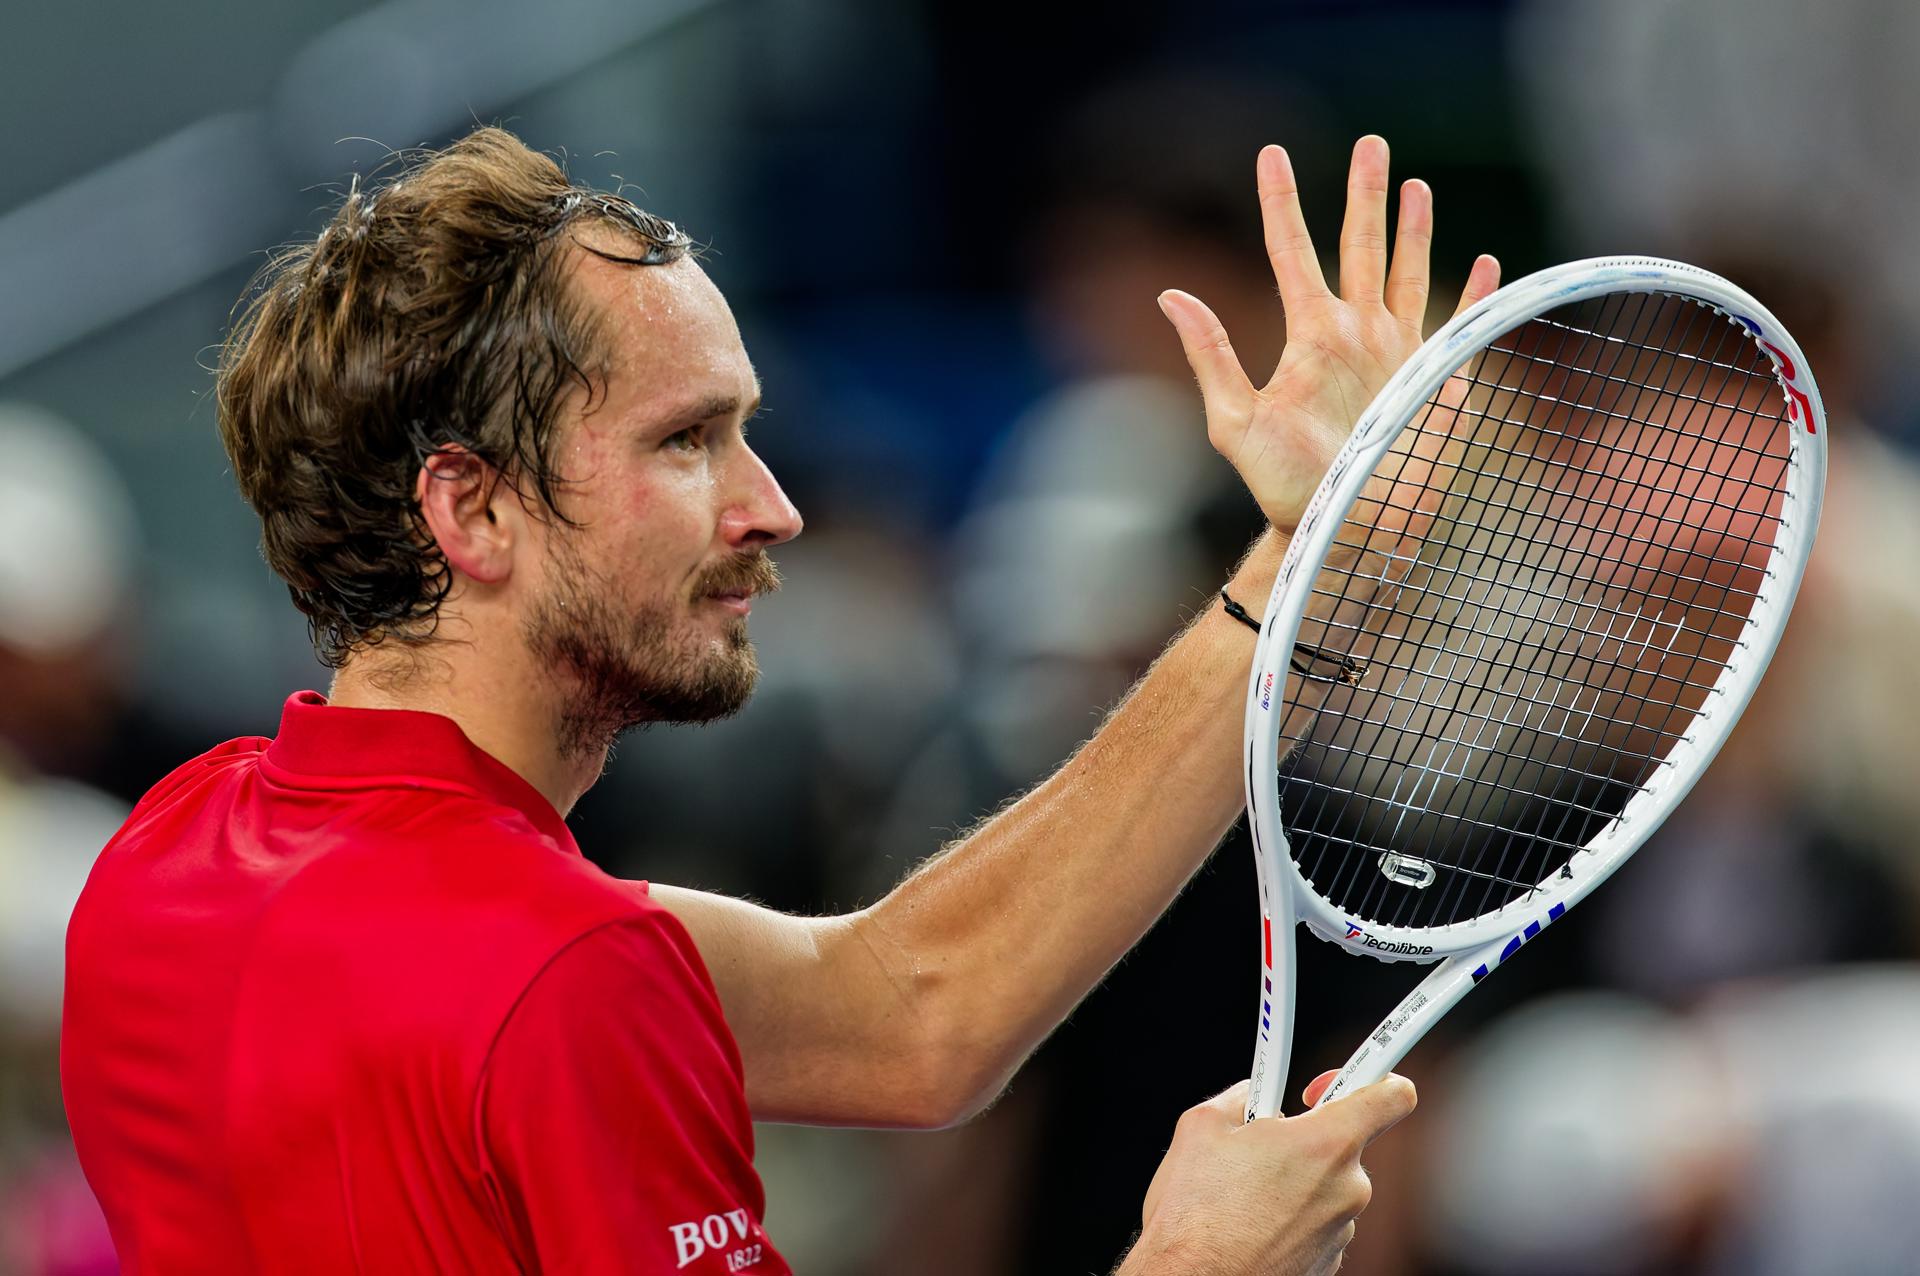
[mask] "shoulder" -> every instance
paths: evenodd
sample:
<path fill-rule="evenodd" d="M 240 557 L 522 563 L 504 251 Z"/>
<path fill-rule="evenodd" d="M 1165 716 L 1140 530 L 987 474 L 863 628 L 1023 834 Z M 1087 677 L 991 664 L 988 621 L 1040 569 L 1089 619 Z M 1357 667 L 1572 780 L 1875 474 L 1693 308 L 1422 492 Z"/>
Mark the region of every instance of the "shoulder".
<path fill-rule="evenodd" d="M 156 782 L 136 803 L 126 822 L 128 828 L 162 811 L 193 790 L 254 766 L 270 742 L 266 737 L 248 736 L 226 741 L 187 761 Z"/>
<path fill-rule="evenodd" d="M 483 1143 L 509 1139 L 531 1111 L 546 1111 L 557 1125 L 571 1118 L 623 1121 L 634 1135 L 651 1130 L 656 1138 L 664 1123 L 683 1129 L 705 1128 L 718 1136 L 697 1141 L 722 1144 L 751 1161 L 751 1138 L 741 1058 L 704 965 L 685 928 L 666 909 L 649 904 L 630 915 L 587 930 L 556 950 L 534 975 L 501 1024 L 483 1069 L 474 1119 Z"/>
<path fill-rule="evenodd" d="M 504 1022 L 501 1034 L 536 1038 L 550 1051 L 616 1049 L 673 1055 L 694 1044 L 710 1045 L 729 1073 L 739 1073 L 738 1056 L 723 1017 L 712 980 L 688 932 L 674 915 L 649 899 L 642 899 L 632 911 L 583 931 L 556 948 L 534 974 Z"/>
<path fill-rule="evenodd" d="M 535 826 L 521 811 L 477 797 L 445 797 L 428 803 L 406 802 L 403 810 L 386 819 L 364 853 L 342 861 L 343 889 L 353 889 L 353 879 L 376 873 L 383 889 L 402 902 L 418 900 L 438 919 L 427 923 L 447 931 L 450 940 L 463 933 L 496 950 L 517 949 L 542 964 L 593 929 L 623 920 L 642 924 L 666 911 L 650 898 L 646 883 L 612 875 L 584 857 L 568 838 L 564 843 Z"/>
<path fill-rule="evenodd" d="M 679 1094 L 672 1107 L 693 1099 L 728 1122 L 745 1120 L 743 1069 L 737 1045 L 726 1022 L 713 983 L 689 934 L 673 914 L 650 902 L 628 915 L 587 930 L 555 950 L 530 980 L 502 1022 L 484 1070 L 490 1090 L 518 1092 L 524 1082 L 550 1088 L 555 1069 L 566 1072 L 575 1084 L 592 1089 L 598 1078 L 609 1082 L 608 1102 L 637 1082 L 656 1100 Z"/>

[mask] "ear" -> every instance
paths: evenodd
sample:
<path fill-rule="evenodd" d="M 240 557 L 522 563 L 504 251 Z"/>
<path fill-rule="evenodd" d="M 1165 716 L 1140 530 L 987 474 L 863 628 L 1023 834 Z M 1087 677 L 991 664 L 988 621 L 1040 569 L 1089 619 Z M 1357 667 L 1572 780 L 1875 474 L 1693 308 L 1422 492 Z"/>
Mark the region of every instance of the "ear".
<path fill-rule="evenodd" d="M 482 584 L 500 584 L 511 574 L 515 522 L 498 516 L 494 499 L 503 489 L 497 469 L 464 447 L 447 444 L 426 457 L 416 480 L 416 496 L 426 527 L 450 566 L 457 572 Z"/>

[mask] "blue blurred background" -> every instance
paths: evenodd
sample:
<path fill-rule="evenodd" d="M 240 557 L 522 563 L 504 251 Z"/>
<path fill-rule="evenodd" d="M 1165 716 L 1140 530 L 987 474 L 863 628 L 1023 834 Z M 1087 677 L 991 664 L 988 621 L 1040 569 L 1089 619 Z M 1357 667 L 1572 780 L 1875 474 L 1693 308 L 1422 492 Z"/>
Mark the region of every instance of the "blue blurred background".
<path fill-rule="evenodd" d="M 1063 757 L 1214 587 L 1257 527 L 1257 511 L 1206 443 L 1197 394 L 1153 297 L 1178 285 L 1219 310 L 1256 378 L 1270 372 L 1285 333 L 1260 245 L 1252 157 L 1267 140 L 1290 147 L 1324 246 L 1332 243 L 1348 146 L 1371 130 L 1437 192 L 1436 297 L 1484 250 L 1512 277 L 1590 252 L 1657 252 L 1721 270 L 1772 306 L 1806 347 L 1834 420 L 1827 517 L 1801 605 L 1764 691 L 1706 783 L 1610 890 L 1533 946 L 1410 1060 L 1423 1108 L 1370 1158 L 1378 1193 L 1343 1270 L 1359 1274 L 1920 1272 L 1920 1094 L 1911 1083 L 1920 1019 L 1920 481 L 1911 448 L 1920 431 L 1920 260 L 1909 225 L 1920 196 L 1920 10 L 1903 0 L 1749 0 L 1427 3 L 940 4 L 933 0 L 554 0 L 550 1 L 16 6 L 0 27 L 0 951 L 0 1276 L 114 1271 L 102 1224 L 66 1147 L 55 1068 L 63 924 L 94 855 L 139 793 L 178 763 L 230 736 L 271 733 L 289 691 L 325 683 L 216 442 L 208 371 L 235 301 L 271 246 L 316 231 L 351 174 L 494 121 L 691 230 L 736 310 L 768 395 L 754 438 L 807 516 L 808 533 L 780 556 L 789 585 L 756 613 L 764 689 L 737 721 L 630 738 L 572 821 L 585 850 L 615 872 L 740 893 L 797 911 L 855 907 Z M 760 1128 L 770 1233 L 802 1273 L 1104 1273 L 1138 1224 L 1139 1203 L 1178 1111 L 1245 1074 L 1253 1018 L 1256 916 L 1248 851 L 1236 835 L 1152 935 L 975 1124 L 931 1136 Z M 1408 973 L 1305 949 L 1299 1079 L 1338 1062 L 1407 985 Z"/>

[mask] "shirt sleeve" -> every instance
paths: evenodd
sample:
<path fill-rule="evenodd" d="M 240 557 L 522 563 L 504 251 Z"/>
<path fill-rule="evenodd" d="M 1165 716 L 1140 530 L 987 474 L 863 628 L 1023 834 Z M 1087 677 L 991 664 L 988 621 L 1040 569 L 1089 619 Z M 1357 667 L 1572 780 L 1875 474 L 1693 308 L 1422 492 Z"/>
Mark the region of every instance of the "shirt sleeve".
<path fill-rule="evenodd" d="M 494 1044 L 479 1090 L 476 1118 L 487 1182 L 509 1244 L 528 1273 L 749 1273 L 753 1276 L 787 1276 L 789 1269 L 767 1241 L 762 1225 L 764 1195 L 752 1165 L 752 1137 L 738 1055 L 709 979 L 689 936 L 669 914 L 657 911 L 600 927 L 574 940 L 544 967 L 513 1010 Z"/>

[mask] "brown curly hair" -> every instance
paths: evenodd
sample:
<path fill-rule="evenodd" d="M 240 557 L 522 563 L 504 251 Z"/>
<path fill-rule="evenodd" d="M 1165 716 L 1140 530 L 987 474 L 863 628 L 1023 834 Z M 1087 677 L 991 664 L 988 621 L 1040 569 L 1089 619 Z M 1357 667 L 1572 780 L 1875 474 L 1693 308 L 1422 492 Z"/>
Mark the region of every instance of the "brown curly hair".
<path fill-rule="evenodd" d="M 665 264 L 687 254 L 691 242 L 677 227 L 618 196 L 573 185 L 559 165 L 499 128 L 481 128 L 444 150 L 403 155 L 393 175 L 364 188 L 357 178 L 318 239 L 277 252 L 249 287 L 222 352 L 216 389 L 220 433 L 242 493 L 263 520 L 262 556 L 287 583 L 323 663 L 339 668 L 354 652 L 387 640 L 417 643 L 430 637 L 452 575 L 423 522 L 414 492 L 423 461 L 439 449 L 458 445 L 490 464 L 503 480 L 556 514 L 552 435 L 561 406 L 576 388 L 593 397 L 601 355 L 593 312 L 566 285 L 569 246 L 629 265 Z M 637 247 L 632 255 L 609 254 L 562 232 L 582 223 L 612 226 Z"/>

